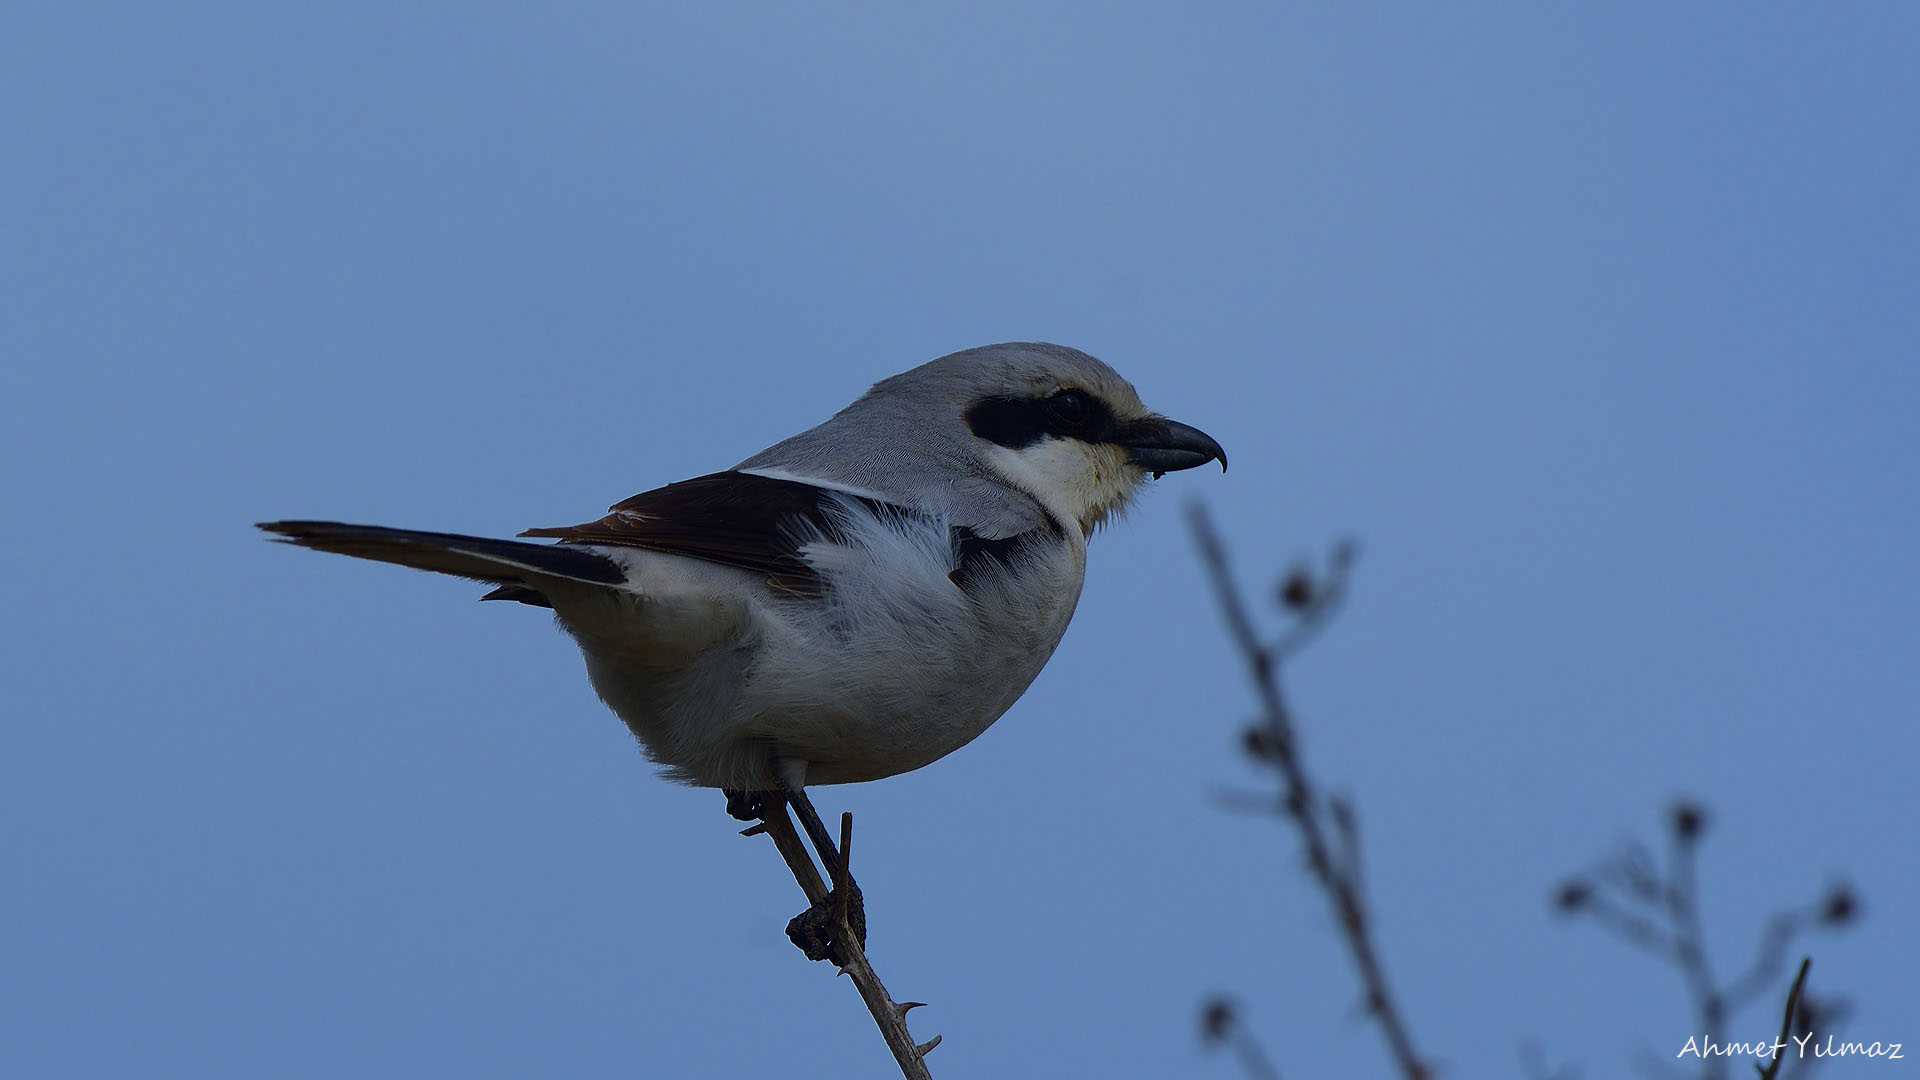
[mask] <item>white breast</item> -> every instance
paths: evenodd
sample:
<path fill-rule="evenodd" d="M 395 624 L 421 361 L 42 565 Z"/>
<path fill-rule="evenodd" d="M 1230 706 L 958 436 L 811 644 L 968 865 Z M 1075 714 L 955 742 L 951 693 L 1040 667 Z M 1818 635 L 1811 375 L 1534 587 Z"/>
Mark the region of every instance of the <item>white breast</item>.
<path fill-rule="evenodd" d="M 773 754 L 805 760 L 809 784 L 859 782 L 911 771 L 937 759 L 977 737 L 1025 691 L 1058 644 L 1077 602 L 1084 571 L 1084 541 L 1073 531 L 1024 548 L 1007 568 L 990 563 L 969 571 L 964 592 L 951 576 L 956 556 L 947 526 L 937 519 L 880 515 L 850 503 L 837 540 L 814 538 L 801 549 L 828 585 L 824 599 L 777 591 L 752 574 L 678 557 L 633 551 L 637 589 L 628 600 L 587 610 L 555 600 L 562 624 L 580 641 L 595 688 L 673 778 L 704 786 L 767 790 L 775 785 L 769 767 Z"/>

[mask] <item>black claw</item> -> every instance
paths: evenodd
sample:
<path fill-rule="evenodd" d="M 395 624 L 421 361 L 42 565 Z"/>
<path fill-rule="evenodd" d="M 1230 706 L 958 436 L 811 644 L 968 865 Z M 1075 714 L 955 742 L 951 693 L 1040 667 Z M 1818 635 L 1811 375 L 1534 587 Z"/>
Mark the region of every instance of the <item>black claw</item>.
<path fill-rule="evenodd" d="M 743 791 L 731 789 L 722 789 L 727 801 L 726 808 L 730 816 L 742 821 L 760 821 L 764 818 L 766 804 L 765 793 L 753 791 Z"/>
<path fill-rule="evenodd" d="M 836 889 L 790 921 L 787 928 L 788 936 L 810 960 L 831 959 L 837 967 L 844 967 L 848 960 L 835 939 L 835 914 L 838 894 Z M 863 950 L 867 939 L 863 899 L 857 884 L 850 881 L 847 903 L 847 921 Z"/>

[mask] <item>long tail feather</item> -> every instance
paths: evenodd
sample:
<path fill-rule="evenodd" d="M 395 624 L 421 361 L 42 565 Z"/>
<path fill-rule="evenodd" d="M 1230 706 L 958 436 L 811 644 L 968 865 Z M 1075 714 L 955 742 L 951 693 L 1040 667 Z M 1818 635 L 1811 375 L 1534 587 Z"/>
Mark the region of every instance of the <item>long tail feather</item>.
<path fill-rule="evenodd" d="M 608 557 L 572 544 L 545 544 L 322 521 L 277 521 L 257 525 L 288 544 L 380 561 L 521 589 L 501 589 L 487 597 L 539 603 L 545 600 L 538 587 L 541 579 L 562 578 L 603 585 L 619 585 L 627 580 L 625 569 Z M 521 595 L 522 590 L 540 598 L 536 601 Z"/>

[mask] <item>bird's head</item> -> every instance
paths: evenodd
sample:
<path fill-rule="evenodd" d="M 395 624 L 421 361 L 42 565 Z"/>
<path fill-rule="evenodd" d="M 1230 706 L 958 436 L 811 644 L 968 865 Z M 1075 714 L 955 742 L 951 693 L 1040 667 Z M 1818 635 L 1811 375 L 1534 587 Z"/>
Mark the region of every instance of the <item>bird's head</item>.
<path fill-rule="evenodd" d="M 1059 516 L 1077 523 L 1084 536 L 1124 507 L 1146 479 L 1216 461 L 1226 468 L 1226 453 L 1214 439 L 1198 429 L 1153 413 L 1142 403 L 1134 387 L 1103 362 L 1071 348 L 1043 343 L 1006 343 L 953 354 L 894 378 L 924 384 L 936 381 L 949 401 L 956 403 L 977 460 L 982 461 L 1004 481 L 1031 494 Z"/>

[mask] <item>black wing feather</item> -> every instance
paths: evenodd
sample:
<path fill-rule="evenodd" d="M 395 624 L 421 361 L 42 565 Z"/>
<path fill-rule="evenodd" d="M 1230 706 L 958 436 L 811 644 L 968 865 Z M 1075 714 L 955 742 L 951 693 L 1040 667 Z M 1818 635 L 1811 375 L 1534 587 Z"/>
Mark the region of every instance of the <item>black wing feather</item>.
<path fill-rule="evenodd" d="M 796 540 L 810 531 L 831 538 L 840 533 L 827 504 L 832 499 L 853 500 L 878 512 L 911 515 L 917 512 L 899 506 L 802 482 L 728 470 L 671 484 L 622 500 L 602 519 L 573 526 L 526 530 L 521 536 L 557 539 L 566 542 L 623 545 L 684 555 L 764 574 L 776 586 L 807 595 L 818 595 L 822 588 L 820 577 L 800 555 Z"/>

